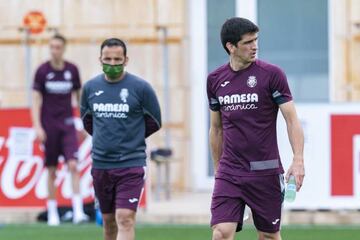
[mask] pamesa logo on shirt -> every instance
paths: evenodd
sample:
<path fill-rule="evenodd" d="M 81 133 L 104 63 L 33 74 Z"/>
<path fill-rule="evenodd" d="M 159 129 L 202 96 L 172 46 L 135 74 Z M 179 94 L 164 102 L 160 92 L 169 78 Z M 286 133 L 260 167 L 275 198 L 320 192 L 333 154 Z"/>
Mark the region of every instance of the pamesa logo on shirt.
<path fill-rule="evenodd" d="M 120 91 L 119 96 L 122 102 L 123 103 L 94 103 L 93 106 L 93 113 L 94 111 L 96 117 L 101 118 L 127 118 L 127 114 L 130 110 L 129 103 L 128 105 L 127 100 L 129 96 L 129 92 L 127 88 L 122 88 Z M 94 92 L 96 96 L 99 96 L 105 92 L 103 91 Z"/>
<path fill-rule="evenodd" d="M 96 117 L 101 118 L 127 118 L 127 114 L 129 111 L 129 105 L 125 103 L 126 104 L 118 103 L 94 103 L 93 106 L 93 113 L 94 111 Z"/>
<path fill-rule="evenodd" d="M 226 111 L 247 110 L 256 109 L 259 107 L 257 106 L 258 100 L 258 94 L 254 93 L 247 93 L 243 94 L 236 94 L 221 96 L 218 97 L 218 101 L 221 106 L 223 106 L 223 110 Z"/>
<path fill-rule="evenodd" d="M 128 89 L 125 88 L 121 89 L 121 90 L 119 95 L 123 103 L 93 103 L 93 109 L 92 109 L 94 113 L 97 118 L 128 118 L 127 113 L 128 113 L 130 109 L 129 104 L 127 104 L 127 99 L 129 95 Z M 95 93 L 96 96 L 100 96 L 100 94 L 104 93 L 104 91 L 100 91 Z"/>

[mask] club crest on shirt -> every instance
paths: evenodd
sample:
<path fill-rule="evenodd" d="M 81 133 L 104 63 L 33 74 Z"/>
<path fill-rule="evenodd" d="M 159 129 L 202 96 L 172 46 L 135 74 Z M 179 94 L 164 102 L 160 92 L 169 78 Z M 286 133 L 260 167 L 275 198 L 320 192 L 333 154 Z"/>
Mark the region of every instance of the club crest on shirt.
<path fill-rule="evenodd" d="M 72 79 L 72 75 L 70 71 L 68 70 L 67 69 L 64 73 L 64 75 L 63 75 L 65 80 L 68 81 L 70 81 Z"/>
<path fill-rule="evenodd" d="M 249 76 L 248 81 L 247 79 L 247 83 L 248 87 L 252 88 L 256 86 L 257 84 L 257 80 L 255 76 Z"/>
<path fill-rule="evenodd" d="M 129 95 L 128 89 L 126 88 L 122 88 L 119 95 L 122 101 L 125 103 L 127 102 L 127 99 Z"/>

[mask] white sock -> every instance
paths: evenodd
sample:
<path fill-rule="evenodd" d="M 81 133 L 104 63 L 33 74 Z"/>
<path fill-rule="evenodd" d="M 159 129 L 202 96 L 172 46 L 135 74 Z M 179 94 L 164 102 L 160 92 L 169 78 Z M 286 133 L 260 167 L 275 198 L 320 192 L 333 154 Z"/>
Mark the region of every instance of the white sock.
<path fill-rule="evenodd" d="M 72 201 L 72 205 L 74 216 L 79 217 L 77 216 L 81 216 L 84 212 L 83 211 L 83 203 L 82 198 L 80 194 L 75 194 L 74 196 L 73 194 Z"/>
<path fill-rule="evenodd" d="M 47 203 L 48 214 L 49 218 L 51 216 L 58 216 L 57 205 L 57 201 L 55 200 L 48 200 Z"/>

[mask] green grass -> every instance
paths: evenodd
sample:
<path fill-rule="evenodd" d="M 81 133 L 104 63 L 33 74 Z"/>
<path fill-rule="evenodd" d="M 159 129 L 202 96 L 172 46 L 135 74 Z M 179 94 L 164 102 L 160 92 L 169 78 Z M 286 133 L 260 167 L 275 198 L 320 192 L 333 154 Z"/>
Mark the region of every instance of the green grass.
<path fill-rule="evenodd" d="M 32 224 L 28 225 L 7 225 L 0 227 L 0 240 L 83 240 L 102 239 L 102 229 L 92 224 L 76 226 L 69 224 L 64 224 L 59 227 L 48 227 L 44 224 Z M 211 232 L 208 226 L 184 225 L 138 225 L 136 229 L 136 239 L 141 240 L 203 240 L 211 239 Z M 283 240 L 360 240 L 360 226 L 285 226 L 282 230 L 282 234 Z M 236 240 L 257 240 L 256 233 L 253 227 L 246 226 L 243 231 L 237 234 Z"/>

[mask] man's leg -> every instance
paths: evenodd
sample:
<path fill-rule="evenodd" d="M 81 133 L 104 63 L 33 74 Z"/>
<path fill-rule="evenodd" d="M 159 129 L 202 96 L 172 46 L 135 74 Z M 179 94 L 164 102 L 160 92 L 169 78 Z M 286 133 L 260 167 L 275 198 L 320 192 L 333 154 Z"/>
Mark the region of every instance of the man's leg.
<path fill-rule="evenodd" d="M 231 240 L 235 238 L 236 231 L 241 231 L 243 223 L 243 219 L 245 207 L 245 203 L 242 199 L 242 192 L 236 179 L 229 176 L 223 173 L 218 172 L 216 177 L 215 182 L 214 190 L 211 203 L 211 223 L 213 236 L 212 237 L 213 240 Z"/>
<path fill-rule="evenodd" d="M 47 181 L 48 185 L 48 200 L 55 200 L 56 202 L 56 189 L 55 185 L 56 175 L 56 167 L 52 166 L 48 166 L 50 167 L 47 167 L 48 173 L 48 177 Z"/>
<path fill-rule="evenodd" d="M 68 167 L 71 174 L 72 180 L 72 186 L 73 194 L 76 195 L 80 194 L 80 189 L 79 185 L 80 177 L 79 173 L 77 169 L 77 160 L 75 159 L 72 159 L 68 160 Z"/>
<path fill-rule="evenodd" d="M 48 171 L 47 185 L 48 195 L 47 207 L 48 211 L 48 226 L 56 226 L 60 224 L 59 216 L 57 207 L 56 194 L 56 188 L 55 184 L 56 178 L 56 173 L 58 162 L 58 158 L 61 150 L 60 145 L 61 147 L 61 138 L 57 129 L 58 128 L 52 127 L 53 128 L 47 127 L 49 128 L 44 128 L 46 132 L 46 141 L 44 142 L 45 152 L 45 165 Z"/>
<path fill-rule="evenodd" d="M 243 192 L 246 196 L 246 200 L 248 205 L 251 209 L 254 222 L 256 228 L 258 232 L 258 240 L 281 240 L 280 228 L 281 222 L 281 212 L 282 208 L 284 184 L 283 183 L 283 175 L 268 175 L 270 176 L 249 177 L 245 177 L 244 179 L 246 191 Z"/>
<path fill-rule="evenodd" d="M 116 220 L 118 228 L 118 233 L 117 240 L 131 240 L 135 239 L 135 219 L 136 213 L 140 199 L 142 190 L 144 185 L 145 171 L 145 167 L 133 167 L 129 168 L 126 168 L 114 170 L 111 174 L 112 179 L 117 182 L 115 189 Z"/>
<path fill-rule="evenodd" d="M 237 225 L 239 223 L 221 223 L 214 225 L 212 228 L 213 231 L 212 240 L 233 240 L 235 236 Z"/>
<path fill-rule="evenodd" d="M 49 166 L 47 167 L 48 171 L 48 180 L 47 178 L 48 196 L 47 206 L 48 214 L 48 225 L 52 226 L 56 226 L 60 224 L 58 212 L 57 208 L 56 193 L 55 181 L 56 179 L 56 167 L 54 166 Z"/>
<path fill-rule="evenodd" d="M 80 185 L 79 187 L 80 180 L 80 176 L 79 172 L 77 168 L 77 160 L 78 144 L 76 132 L 75 127 L 71 125 L 64 129 L 63 128 L 62 145 L 62 150 L 68 166 L 68 168 L 71 174 L 72 182 L 72 188 L 73 194 L 72 198 L 73 216 L 73 223 L 77 224 L 88 220 L 88 218 L 85 214 L 83 208 L 83 200 L 80 193 Z"/>
<path fill-rule="evenodd" d="M 103 222 L 104 236 L 104 240 L 116 240 L 116 238 L 118 233 L 118 229 L 114 213 L 109 213 L 111 214 L 102 214 Z"/>
<path fill-rule="evenodd" d="M 102 213 L 104 234 L 104 240 L 116 240 L 117 235 L 118 231 L 115 214 L 115 198 L 114 190 L 115 190 L 112 179 L 109 175 L 110 170 L 96 169 L 93 168 L 91 171 L 91 174 L 93 178 L 93 184 L 95 192 L 95 195 L 98 200 L 99 205 Z"/>
<path fill-rule="evenodd" d="M 135 238 L 135 216 L 136 212 L 132 210 L 128 209 L 123 209 L 119 208 L 121 209 L 116 209 L 116 220 L 118 232 L 117 235 L 117 240 L 134 240 Z"/>
<path fill-rule="evenodd" d="M 72 182 L 73 195 L 72 197 L 73 217 L 73 223 L 77 224 L 78 223 L 89 220 L 88 219 L 88 218 L 85 214 L 83 208 L 83 200 L 80 193 L 80 186 L 79 188 L 80 177 L 79 173 L 77 169 L 77 160 L 75 159 L 71 159 L 67 161 L 69 170 L 71 174 Z"/>
<path fill-rule="evenodd" d="M 281 240 L 281 238 L 280 231 L 279 231 L 275 233 L 269 233 L 258 231 L 258 239 L 261 240 Z"/>

